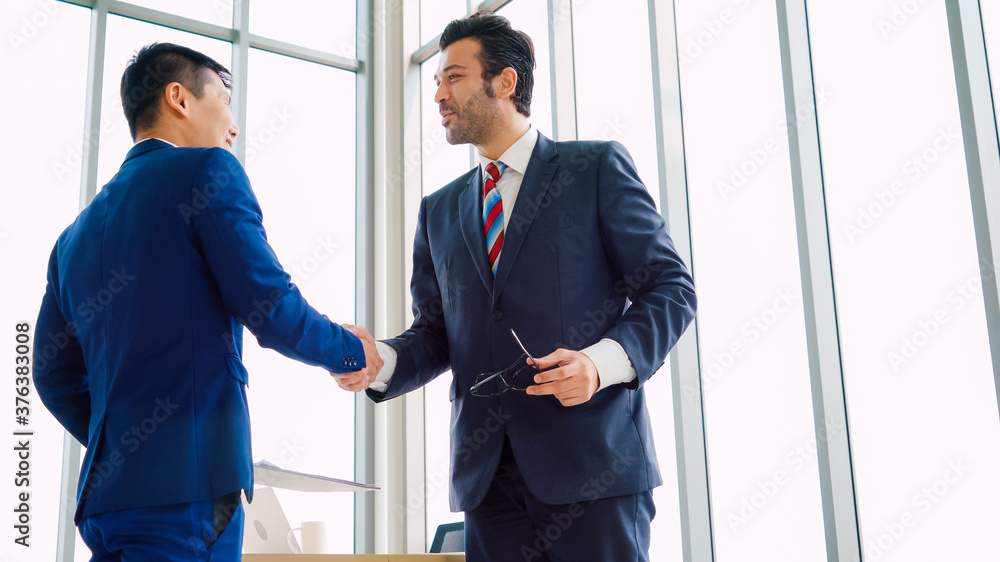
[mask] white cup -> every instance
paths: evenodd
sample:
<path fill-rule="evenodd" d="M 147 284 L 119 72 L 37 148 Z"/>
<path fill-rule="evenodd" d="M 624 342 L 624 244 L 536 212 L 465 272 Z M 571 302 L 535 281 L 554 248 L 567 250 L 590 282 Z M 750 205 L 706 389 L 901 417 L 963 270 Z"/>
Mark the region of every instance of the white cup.
<path fill-rule="evenodd" d="M 328 535 L 326 522 L 322 521 L 305 521 L 301 526 L 290 530 L 287 535 L 287 539 L 289 546 L 295 554 L 333 554 L 332 540 Z M 301 549 L 296 542 L 294 535 L 295 531 L 301 531 Z"/>

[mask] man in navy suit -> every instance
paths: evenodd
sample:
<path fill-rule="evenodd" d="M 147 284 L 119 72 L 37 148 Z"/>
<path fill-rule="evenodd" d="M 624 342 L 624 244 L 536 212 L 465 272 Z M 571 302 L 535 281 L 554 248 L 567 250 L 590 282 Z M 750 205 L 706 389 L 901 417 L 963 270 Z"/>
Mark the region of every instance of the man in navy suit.
<path fill-rule="evenodd" d="M 203 54 L 171 44 L 155 44 L 142 48 L 130 62 L 121 80 L 121 98 L 134 144 L 119 171 L 59 238 L 50 257 L 47 286 L 36 326 L 34 381 L 40 398 L 62 425 L 87 448 L 81 471 L 75 520 L 95 560 L 150 561 L 173 560 L 239 560 L 243 529 L 240 490 L 252 495 L 251 437 L 245 387 L 249 376 L 241 360 L 243 325 L 263 344 L 289 357 L 334 372 L 377 370 L 381 362 L 374 348 L 310 307 L 279 263 L 266 238 L 259 206 L 241 164 L 229 151 L 238 132 L 230 111 L 229 71 Z"/>
<path fill-rule="evenodd" d="M 624 147 L 614 142 L 552 142 L 528 124 L 534 63 L 532 41 L 504 18 L 488 12 L 451 22 L 441 35 L 436 97 L 449 143 L 472 143 L 478 150 L 481 164 L 422 201 L 414 244 L 412 290 L 415 321 L 408 331 L 377 346 L 386 364 L 381 372 L 338 376 L 341 387 L 354 391 L 366 388 L 371 399 L 382 402 L 420 387 L 448 369 L 452 369 L 451 508 L 465 513 L 467 559 L 471 562 L 529 560 L 622 562 L 648 559 L 650 523 L 654 513 L 651 490 L 661 483 L 643 388 L 693 318 L 696 304 L 692 278 L 675 252 L 664 223 Z M 531 371 L 512 329 L 542 372 Z M 472 389 L 485 374 L 512 369 Z"/>

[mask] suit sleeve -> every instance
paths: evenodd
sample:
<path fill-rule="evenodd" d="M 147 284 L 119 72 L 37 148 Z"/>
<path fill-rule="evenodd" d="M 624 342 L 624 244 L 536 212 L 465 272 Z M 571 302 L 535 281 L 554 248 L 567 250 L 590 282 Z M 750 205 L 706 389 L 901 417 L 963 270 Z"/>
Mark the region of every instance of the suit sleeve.
<path fill-rule="evenodd" d="M 398 354 L 395 369 L 384 392 L 367 390 L 369 397 L 377 402 L 399 396 L 426 384 L 451 367 L 447 335 L 443 314 L 442 298 L 435 271 L 426 227 L 427 213 L 425 199 L 419 211 L 413 251 L 413 271 L 411 281 L 414 320 L 410 328 L 395 338 L 385 342 Z"/>
<path fill-rule="evenodd" d="M 607 143 L 598 168 L 598 210 L 601 233 L 606 252 L 615 268 L 619 286 L 624 288 L 631 305 L 603 336 L 617 341 L 625 351 L 637 373 L 637 379 L 624 385 L 635 389 L 652 376 L 695 316 L 696 299 L 692 277 L 677 253 L 666 229 L 666 224 L 645 187 L 640 180 L 630 156 L 621 143 Z"/>
<path fill-rule="evenodd" d="M 91 408 L 88 373 L 80 344 L 72 327 L 68 325 L 59 307 L 54 286 L 56 253 L 54 249 L 50 262 L 47 286 L 35 327 L 35 342 L 33 356 L 33 381 L 40 400 L 66 430 L 84 446 L 88 446 Z"/>
<path fill-rule="evenodd" d="M 365 366 L 364 350 L 358 338 L 311 307 L 283 269 L 268 242 L 262 222 L 262 214 L 245 172 L 236 157 L 221 148 L 209 150 L 198 171 L 192 191 L 190 221 L 198 244 L 218 285 L 227 308 L 251 331 L 261 345 L 275 350 L 290 358 L 337 373 L 357 371 Z"/>

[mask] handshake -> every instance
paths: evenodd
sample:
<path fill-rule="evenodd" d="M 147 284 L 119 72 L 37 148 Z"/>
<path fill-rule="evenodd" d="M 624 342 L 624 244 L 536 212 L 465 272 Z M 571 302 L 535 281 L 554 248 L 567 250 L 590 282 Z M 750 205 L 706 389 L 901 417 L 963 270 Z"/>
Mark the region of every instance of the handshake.
<path fill-rule="evenodd" d="M 365 327 L 348 324 L 341 325 L 361 340 L 364 350 L 366 363 L 366 367 L 358 371 L 347 373 L 330 373 L 342 389 L 353 392 L 359 392 L 368 388 L 374 381 L 383 366 L 383 362 L 376 348 L 375 341 L 373 337 Z"/>
<path fill-rule="evenodd" d="M 524 364 L 532 364 L 539 370 L 531 379 L 521 382 L 527 386 L 521 389 L 511 383 L 508 388 L 516 388 L 531 396 L 553 395 L 563 406 L 574 406 L 589 401 L 600 388 L 601 384 L 600 375 L 596 364 L 586 353 L 560 348 L 543 357 L 533 358 L 522 345 Z M 368 389 L 375 380 L 383 366 L 383 361 L 377 350 L 374 338 L 365 327 L 346 324 L 342 324 L 343 328 L 349 331 L 361 340 L 365 353 L 366 367 L 358 371 L 347 373 L 330 373 L 340 388 L 352 392 L 358 392 Z M 525 365 L 517 363 L 510 368 Z M 628 382 L 623 379 L 615 382 Z M 624 350 L 618 350 L 624 356 Z"/>

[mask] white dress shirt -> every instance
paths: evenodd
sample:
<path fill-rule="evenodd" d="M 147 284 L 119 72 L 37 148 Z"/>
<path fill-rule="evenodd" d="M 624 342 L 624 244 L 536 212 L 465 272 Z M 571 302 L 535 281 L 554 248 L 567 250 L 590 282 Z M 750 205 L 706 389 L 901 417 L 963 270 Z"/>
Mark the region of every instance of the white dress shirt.
<path fill-rule="evenodd" d="M 158 140 L 165 143 L 169 144 L 174 147 L 178 147 L 178 145 L 174 144 L 174 143 L 158 137 L 147 137 L 135 143 L 136 145 L 142 142 L 149 140 Z"/>
<path fill-rule="evenodd" d="M 504 211 L 503 216 L 505 231 L 512 214 L 509 210 L 514 208 L 523 178 L 538 138 L 538 131 L 532 125 L 528 131 L 506 150 L 498 160 L 507 166 L 496 185 L 500 194 Z M 611 385 L 630 382 L 638 377 L 627 354 L 618 342 L 605 338 L 581 351 L 591 359 L 596 366 L 600 381 L 599 391 Z M 394 371 L 397 357 L 394 348 L 378 340 L 376 346 L 384 365 L 376 379 L 370 386 L 373 391 L 382 392 L 386 389 Z M 480 154 L 481 177 L 486 178 L 485 167 L 493 161 Z M 498 262 L 504 259 L 503 248 L 498 257 Z M 524 342 L 530 352 L 531 342 Z"/>

